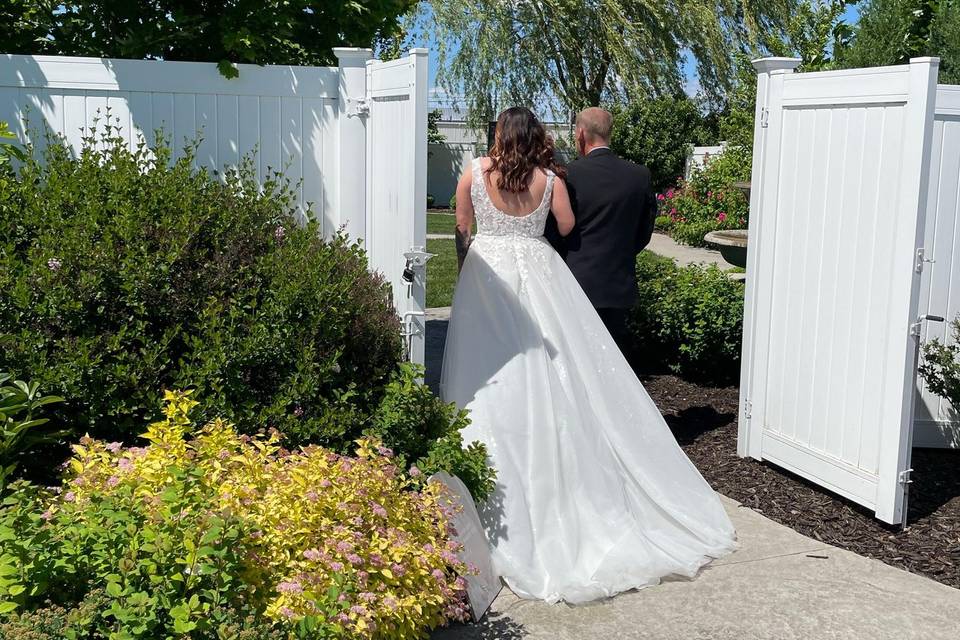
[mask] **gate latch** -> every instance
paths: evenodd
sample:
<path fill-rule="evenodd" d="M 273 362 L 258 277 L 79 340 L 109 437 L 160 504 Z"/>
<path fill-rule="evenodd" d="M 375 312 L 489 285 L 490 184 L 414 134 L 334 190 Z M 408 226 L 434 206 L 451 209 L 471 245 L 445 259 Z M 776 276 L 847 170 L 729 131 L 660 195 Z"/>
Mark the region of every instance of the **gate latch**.
<path fill-rule="evenodd" d="M 406 261 L 402 276 L 403 281 L 409 284 L 413 284 L 417 271 L 423 270 L 426 266 L 427 262 L 436 255 L 426 251 L 424 247 L 416 246 L 410 248 L 404 255 Z"/>
<path fill-rule="evenodd" d="M 917 321 L 911 324 L 910 329 L 910 335 L 919 338 L 921 334 L 921 330 L 923 321 L 944 322 L 945 318 L 941 316 L 926 314 L 923 315 L 918 317 Z"/>
<path fill-rule="evenodd" d="M 913 469 L 911 468 L 900 472 L 898 475 L 898 483 L 905 485 L 913 483 L 911 476 Z"/>
<path fill-rule="evenodd" d="M 935 263 L 935 259 L 930 259 L 925 257 L 925 248 L 918 248 L 916 252 L 916 256 L 915 269 L 916 273 L 922 273 L 924 265 L 924 263 Z"/>

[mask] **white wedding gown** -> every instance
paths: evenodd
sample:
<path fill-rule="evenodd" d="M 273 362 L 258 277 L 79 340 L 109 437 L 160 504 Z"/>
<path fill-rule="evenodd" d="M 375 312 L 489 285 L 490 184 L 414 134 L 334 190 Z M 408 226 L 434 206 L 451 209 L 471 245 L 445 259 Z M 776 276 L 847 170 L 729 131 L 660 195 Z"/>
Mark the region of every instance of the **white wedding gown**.
<path fill-rule="evenodd" d="M 442 398 L 470 411 L 471 425 L 463 432 L 465 442 L 483 441 L 498 475 L 495 493 L 480 509 L 497 570 L 517 596 L 554 602 L 582 603 L 653 584 L 671 573 L 691 577 L 707 562 L 735 548 L 735 531 L 717 496 L 678 445 L 665 422 L 562 259 L 542 236 L 555 178 L 550 174 L 541 207 L 525 217 L 511 216 L 494 208 L 475 160 L 471 195 L 479 226 L 457 283 L 447 337 L 441 383 Z"/>

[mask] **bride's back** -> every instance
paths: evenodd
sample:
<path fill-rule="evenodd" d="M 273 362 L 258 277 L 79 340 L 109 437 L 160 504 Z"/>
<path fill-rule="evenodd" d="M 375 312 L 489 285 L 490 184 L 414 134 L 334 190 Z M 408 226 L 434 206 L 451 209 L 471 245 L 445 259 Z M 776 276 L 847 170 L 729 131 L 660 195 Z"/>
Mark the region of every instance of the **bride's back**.
<path fill-rule="evenodd" d="M 503 173 L 496 170 L 491 171 L 492 161 L 489 157 L 483 157 L 481 161 L 481 173 L 488 198 L 495 207 L 505 214 L 520 217 L 529 215 L 537 210 L 542 203 L 547 187 L 548 180 L 546 172 L 541 168 L 535 168 L 531 170 L 524 190 L 517 192 L 502 189 L 498 186 L 501 181 Z"/>

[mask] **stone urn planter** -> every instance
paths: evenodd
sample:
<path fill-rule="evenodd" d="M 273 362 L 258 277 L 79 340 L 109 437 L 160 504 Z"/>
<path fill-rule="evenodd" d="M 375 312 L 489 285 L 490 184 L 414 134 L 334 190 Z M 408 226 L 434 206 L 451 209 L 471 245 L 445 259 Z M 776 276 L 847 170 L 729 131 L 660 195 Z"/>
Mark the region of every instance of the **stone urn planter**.
<path fill-rule="evenodd" d="M 705 242 L 716 247 L 727 262 L 735 266 L 745 268 L 747 263 L 747 253 L 748 233 L 746 229 L 712 231 L 704 237 Z M 751 182 L 740 182 L 733 185 L 737 189 L 741 190 L 749 201 Z"/>
<path fill-rule="evenodd" d="M 747 230 L 743 229 L 738 229 L 734 230 L 721 230 L 713 231 L 707 234 L 704 239 L 707 243 L 716 247 L 720 252 L 725 261 L 735 266 L 745 268 L 747 263 Z"/>

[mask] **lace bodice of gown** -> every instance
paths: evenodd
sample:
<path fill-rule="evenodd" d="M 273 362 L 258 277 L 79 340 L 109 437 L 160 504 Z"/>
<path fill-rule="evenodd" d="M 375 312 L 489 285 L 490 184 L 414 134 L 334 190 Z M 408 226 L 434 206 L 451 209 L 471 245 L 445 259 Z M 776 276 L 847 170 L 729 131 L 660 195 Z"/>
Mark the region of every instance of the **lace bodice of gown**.
<path fill-rule="evenodd" d="M 504 213 L 493 204 L 488 193 L 481 165 L 481 158 L 473 159 L 471 195 L 478 227 L 478 236 L 504 236 L 537 238 L 543 236 L 546 220 L 549 214 L 555 175 L 551 170 L 546 170 L 547 182 L 543 198 L 538 208 L 529 214 L 521 216 Z"/>

